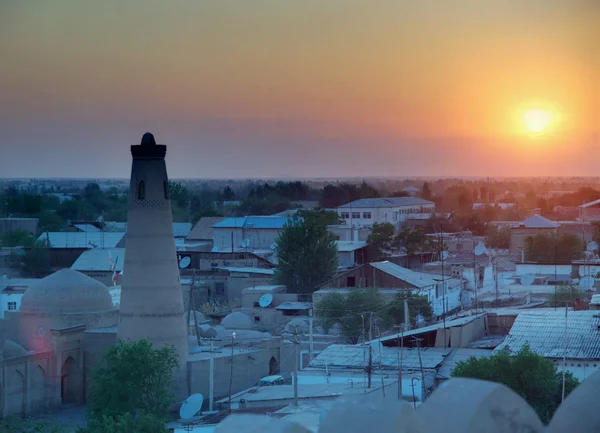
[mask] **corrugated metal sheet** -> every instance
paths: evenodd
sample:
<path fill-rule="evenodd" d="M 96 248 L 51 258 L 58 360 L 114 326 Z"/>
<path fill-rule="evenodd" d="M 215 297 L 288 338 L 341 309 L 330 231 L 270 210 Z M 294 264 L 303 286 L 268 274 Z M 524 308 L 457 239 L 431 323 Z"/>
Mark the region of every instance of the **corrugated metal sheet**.
<path fill-rule="evenodd" d="M 274 270 L 272 269 L 261 268 L 243 267 L 218 267 L 217 269 L 226 271 L 234 273 L 250 273 L 266 275 L 274 275 Z"/>
<path fill-rule="evenodd" d="M 255 229 L 282 229 L 289 220 L 287 217 L 273 216 L 249 216 L 247 217 L 233 217 L 227 218 L 211 226 L 214 228 L 232 228 Z"/>
<path fill-rule="evenodd" d="M 72 265 L 71 268 L 78 271 L 88 271 L 107 272 L 111 271 L 110 256 L 116 263 L 116 271 L 119 272 L 123 270 L 123 265 L 125 258 L 125 248 L 95 248 L 84 252 L 83 252 Z"/>
<path fill-rule="evenodd" d="M 434 203 L 430 201 L 415 197 L 389 197 L 387 198 L 369 198 L 361 199 L 339 206 L 339 208 L 388 208 L 404 206 L 434 205 Z"/>
<path fill-rule="evenodd" d="M 310 362 L 309 367 L 314 368 L 337 368 L 361 369 L 367 366 L 368 362 L 368 346 L 350 345 L 331 345 L 319 353 L 319 355 Z M 381 369 L 393 369 L 398 370 L 399 366 L 399 353 L 400 349 L 383 347 L 381 351 L 374 349 L 372 357 L 372 361 L 375 367 Z M 452 349 L 434 348 L 420 348 L 423 369 L 432 369 L 437 368 Z M 403 351 L 402 363 L 403 369 L 409 370 L 416 369 L 420 369 L 420 363 L 417 349 L 405 349 Z"/>
<path fill-rule="evenodd" d="M 408 283 L 418 288 L 424 288 L 434 286 L 438 283 L 428 274 L 413 271 L 402 267 L 388 261 L 381 262 L 376 262 L 370 263 L 371 266 L 385 273 Z"/>
<path fill-rule="evenodd" d="M 436 324 L 420 328 L 405 332 L 403 334 L 399 333 L 379 339 L 379 341 L 384 342 L 398 339 L 399 337 L 403 336 L 404 338 L 425 333 L 435 331 L 444 327 L 444 324 L 440 322 Z M 483 313 L 475 315 L 458 318 L 451 320 L 446 319 L 446 329 L 449 329 L 453 327 L 463 326 L 473 321 L 486 315 L 486 313 Z"/>
<path fill-rule="evenodd" d="M 535 312 L 523 312 L 518 315 L 504 343 L 496 348 L 495 352 L 507 347 L 512 354 L 516 354 L 525 343 L 529 343 L 531 349 L 542 356 L 550 358 L 563 358 L 564 351 L 565 321 L 567 326 L 566 357 L 570 359 L 600 359 L 600 332 L 598 328 L 600 324 L 599 311 L 569 311 L 567 316 L 564 309 L 559 309 L 555 311 Z"/>
<path fill-rule="evenodd" d="M 365 241 L 337 241 L 337 248 L 339 252 L 346 252 L 355 251 L 359 249 L 367 247 L 367 242 Z"/>
<path fill-rule="evenodd" d="M 519 223 L 513 227 L 518 228 L 527 228 L 542 229 L 555 228 L 559 227 L 559 224 L 547 218 L 541 216 L 536 214 Z"/>
<path fill-rule="evenodd" d="M 38 239 L 40 241 L 44 241 L 49 240 L 50 244 L 50 248 L 114 248 L 118 244 L 126 233 L 120 232 L 102 232 L 98 233 L 78 232 L 51 232 L 47 233 L 42 233 Z"/>
<path fill-rule="evenodd" d="M 97 227 L 91 224 L 75 224 L 74 227 L 83 232 L 91 232 L 95 233 L 96 232 L 100 232 L 101 230 Z"/>

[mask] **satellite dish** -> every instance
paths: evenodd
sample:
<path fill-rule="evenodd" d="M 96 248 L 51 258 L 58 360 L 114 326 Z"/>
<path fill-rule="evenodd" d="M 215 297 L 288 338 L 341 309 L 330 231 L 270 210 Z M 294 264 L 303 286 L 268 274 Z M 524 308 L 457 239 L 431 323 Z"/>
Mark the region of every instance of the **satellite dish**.
<path fill-rule="evenodd" d="M 479 243 L 474 249 L 474 253 L 476 256 L 480 256 L 486 253 L 486 248 L 483 244 Z"/>
<path fill-rule="evenodd" d="M 189 256 L 185 256 L 180 260 L 179 265 L 180 269 L 184 269 L 188 267 L 190 265 L 191 261 L 190 257 Z"/>
<path fill-rule="evenodd" d="M 593 252 L 597 251 L 599 247 L 597 242 L 593 241 L 592 241 L 588 243 L 587 247 L 587 251 L 592 252 Z"/>
<path fill-rule="evenodd" d="M 192 394 L 184 401 L 180 409 L 180 415 L 181 419 L 190 419 L 196 415 L 202 408 L 203 400 L 204 399 L 202 394 Z"/>
<path fill-rule="evenodd" d="M 532 285 L 534 281 L 534 276 L 530 274 L 526 274 L 526 275 L 521 276 L 521 285 Z"/>
<path fill-rule="evenodd" d="M 267 307 L 272 303 L 273 299 L 273 295 L 268 293 L 263 295 L 262 295 L 260 299 L 259 300 L 259 306 L 263 308 Z"/>
<path fill-rule="evenodd" d="M 444 260 L 448 258 L 449 254 L 450 253 L 446 250 L 442 251 L 441 256 L 443 260 L 444 258 Z"/>
<path fill-rule="evenodd" d="M 250 241 L 247 239 L 246 239 L 241 242 L 241 247 L 245 248 L 250 246 Z"/>
<path fill-rule="evenodd" d="M 581 278 L 579 283 L 579 287 L 586 290 L 591 290 L 594 288 L 595 282 L 595 278 L 591 276 L 586 276 L 582 278 Z"/>

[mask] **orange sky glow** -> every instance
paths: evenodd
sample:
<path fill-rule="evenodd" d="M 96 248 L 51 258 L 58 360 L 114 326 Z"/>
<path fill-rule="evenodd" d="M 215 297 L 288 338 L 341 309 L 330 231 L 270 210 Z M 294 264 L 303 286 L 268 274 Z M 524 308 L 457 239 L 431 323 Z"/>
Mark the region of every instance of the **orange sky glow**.
<path fill-rule="evenodd" d="M 229 1 L 118 1 L 84 2 L 76 0 L 36 1 L 5 0 L 0 5 L 0 94 L 0 176 L 128 176 L 128 147 L 148 129 L 169 145 L 169 169 L 172 177 L 230 177 L 424 175 L 598 175 L 600 106 L 600 24 L 599 2 L 595 0 L 384 1 Z M 529 110 L 546 110 L 553 118 L 543 135 L 527 133 L 523 115 Z M 62 152 L 62 165 L 46 164 L 54 152 Z M 24 157 L 30 162 L 26 168 L 18 164 Z M 89 167 L 80 166 L 88 157 Z"/>

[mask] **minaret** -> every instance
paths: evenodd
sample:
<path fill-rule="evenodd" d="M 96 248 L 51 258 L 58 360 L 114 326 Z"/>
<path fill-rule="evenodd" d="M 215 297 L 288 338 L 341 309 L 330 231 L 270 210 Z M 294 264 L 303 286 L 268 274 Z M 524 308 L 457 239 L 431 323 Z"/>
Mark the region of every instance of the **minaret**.
<path fill-rule="evenodd" d="M 171 344 L 179 352 L 180 368 L 175 374 L 173 388 L 177 399 L 185 399 L 187 395 L 186 365 L 188 352 L 187 336 L 184 318 L 183 297 L 179 279 L 179 271 L 176 254 L 168 180 L 165 161 L 166 145 L 157 145 L 152 134 L 145 133 L 140 145 L 131 145 L 131 152 L 133 158 L 130 185 L 125 246 L 126 250 L 124 263 L 117 338 L 126 341 L 135 341 L 147 338 L 157 349 Z"/>

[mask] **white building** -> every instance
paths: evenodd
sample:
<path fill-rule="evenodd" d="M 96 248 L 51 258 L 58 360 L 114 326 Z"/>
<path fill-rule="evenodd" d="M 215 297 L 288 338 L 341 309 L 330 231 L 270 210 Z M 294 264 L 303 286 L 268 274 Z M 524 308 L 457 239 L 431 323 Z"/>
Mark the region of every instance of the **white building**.
<path fill-rule="evenodd" d="M 6 276 L 0 277 L 0 319 L 3 319 L 6 311 L 20 311 L 21 299 L 26 289 L 30 286 L 39 281 L 39 279 L 23 278 L 7 278 Z"/>
<path fill-rule="evenodd" d="M 342 205 L 336 209 L 338 214 L 345 222 L 351 226 L 362 226 L 369 227 L 376 223 L 390 223 L 398 227 L 406 220 L 410 218 L 422 218 L 430 216 L 435 211 L 435 203 L 430 201 L 415 197 L 390 197 L 388 198 L 373 198 L 361 199 Z"/>

